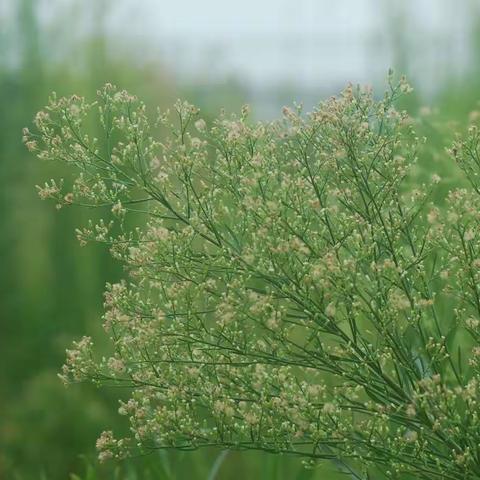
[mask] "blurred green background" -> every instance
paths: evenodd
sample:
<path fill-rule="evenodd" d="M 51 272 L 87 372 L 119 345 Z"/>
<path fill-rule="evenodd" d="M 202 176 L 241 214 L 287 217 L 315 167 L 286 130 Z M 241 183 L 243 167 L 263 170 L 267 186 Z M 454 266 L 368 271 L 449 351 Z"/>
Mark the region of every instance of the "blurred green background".
<path fill-rule="evenodd" d="M 41 164 L 26 152 L 21 142 L 21 127 L 28 126 L 53 89 L 60 94 L 77 93 L 91 97 L 106 80 L 141 96 L 149 104 L 165 107 L 181 96 L 200 106 L 207 117 L 223 106 L 232 111 L 248 101 L 259 118 L 270 118 L 285 104 L 304 100 L 307 107 L 342 88 L 350 80 L 382 87 L 389 66 L 407 74 L 417 89 L 405 106 L 414 113 L 421 112 L 425 119 L 421 127 L 431 137 L 434 147 L 424 150 L 421 166 L 425 175 L 433 171 L 450 178 L 454 169 L 438 154 L 449 139 L 429 121 L 428 111 L 438 111 L 436 117 L 462 123 L 480 99 L 480 4 L 476 1 L 419 0 L 415 1 L 346 0 L 334 6 L 324 0 L 286 0 L 237 3 L 193 0 L 173 3 L 144 0 L 49 0 L 1 0 L 0 5 L 0 467 L 0 479 L 237 479 L 241 478 L 334 480 L 348 477 L 328 463 L 315 470 L 304 470 L 296 459 L 241 453 L 200 452 L 163 454 L 102 467 L 96 463 L 94 443 L 103 428 L 119 425 L 114 392 L 81 386 L 65 389 L 56 376 L 72 338 L 85 334 L 100 334 L 103 284 L 121 277 L 121 269 L 101 247 L 80 248 L 74 237 L 74 229 L 85 221 L 87 211 L 63 209 L 58 211 L 37 198 L 34 186 L 46 178 L 63 176 L 58 166 Z"/>

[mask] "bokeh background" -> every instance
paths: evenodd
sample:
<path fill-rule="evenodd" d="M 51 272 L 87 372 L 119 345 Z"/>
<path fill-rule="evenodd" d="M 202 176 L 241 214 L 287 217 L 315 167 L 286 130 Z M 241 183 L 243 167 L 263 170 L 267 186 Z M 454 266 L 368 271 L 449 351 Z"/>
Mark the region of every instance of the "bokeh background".
<path fill-rule="evenodd" d="M 405 105 L 412 113 L 434 111 L 438 117 L 460 122 L 477 107 L 480 96 L 480 0 L 465 0 L 244 0 L 238 3 L 225 0 L 0 0 L 0 479 L 90 480 L 101 479 L 316 479 L 333 480 L 347 477 L 327 463 L 315 470 L 304 470 L 297 460 L 249 453 L 224 453 L 205 451 L 186 454 L 172 453 L 136 459 L 117 465 L 98 465 L 95 459 L 94 441 L 105 427 L 119 425 L 114 392 L 81 386 L 65 389 L 56 377 L 71 339 L 84 334 L 101 335 L 102 292 L 105 282 L 117 280 L 123 272 L 101 247 L 80 248 L 74 237 L 74 228 L 85 221 L 86 211 L 67 209 L 57 211 L 37 198 L 34 186 L 46 178 L 63 175 L 58 166 L 41 164 L 25 151 L 21 142 L 21 128 L 30 125 L 34 113 L 46 103 L 49 93 L 93 95 L 106 80 L 139 95 L 149 104 L 166 107 L 179 96 L 197 104 L 208 118 L 222 107 L 232 111 L 249 102 L 257 119 L 273 119 L 284 105 L 302 101 L 308 108 L 338 91 L 348 82 L 369 84 L 382 91 L 389 66 L 408 76 L 416 91 Z M 448 166 L 430 153 L 424 153 L 424 167 L 448 175 Z M 440 148 L 448 140 L 427 121 L 424 126 Z"/>

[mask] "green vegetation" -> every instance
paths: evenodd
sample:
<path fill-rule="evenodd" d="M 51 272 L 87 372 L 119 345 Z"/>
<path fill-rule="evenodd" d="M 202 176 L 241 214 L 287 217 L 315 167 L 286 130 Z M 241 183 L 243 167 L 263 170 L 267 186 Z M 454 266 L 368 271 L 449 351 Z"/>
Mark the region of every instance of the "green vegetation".
<path fill-rule="evenodd" d="M 412 117 L 396 108 L 399 98 L 413 91 L 403 76 L 395 85 L 391 76 L 383 99 L 375 102 L 371 89 L 350 86 L 306 115 L 284 106 L 282 122 L 251 123 L 247 106 L 237 115 L 221 116 L 209 125 L 189 103 L 177 101 L 172 112 L 159 110 L 156 122 L 149 118 L 145 103 L 107 83 L 92 104 L 80 96 L 53 98 L 35 117 L 35 131 L 24 130 L 24 144 L 42 160 L 67 164 L 74 174 L 37 186 L 41 199 L 53 199 L 58 209 L 75 205 L 101 211 L 102 218 L 76 230 L 81 246 L 93 242 L 105 245 L 127 272 L 121 281 L 106 286 L 103 323 L 111 348 L 95 347 L 90 335 L 72 343 L 60 376 L 66 385 L 87 380 L 96 385 L 120 388 L 118 413 L 129 418 L 129 433 L 103 431 L 96 443 L 101 463 L 164 450 L 190 451 L 205 448 L 260 452 L 301 458 L 308 467 L 329 459 L 352 478 L 473 479 L 480 473 L 477 445 L 480 426 L 476 411 L 480 395 L 480 302 L 479 298 L 480 176 L 478 116 L 472 113 L 467 134 L 458 136 L 448 152 L 471 186 L 449 190 L 442 212 L 432 197 L 442 177 L 433 172 L 427 185 L 412 173 L 421 143 Z M 99 138 L 88 135 L 84 127 L 93 116 L 101 127 Z M 153 136 L 156 123 L 171 132 L 158 140 Z"/>
<path fill-rule="evenodd" d="M 2 228 L 0 234 L 0 363 L 0 403 L 2 410 L 0 425 L 0 478 L 25 480 L 36 479 L 65 479 L 73 475 L 83 479 L 206 478 L 220 465 L 216 478 L 327 479 L 347 478 L 328 462 L 316 470 L 305 470 L 296 459 L 253 453 L 230 453 L 224 457 L 217 451 L 159 453 L 118 463 L 98 465 L 94 446 L 96 439 L 106 426 L 116 431 L 125 428 L 125 422 L 116 414 L 118 389 L 100 389 L 86 385 L 64 388 L 57 375 L 71 341 L 87 333 L 102 339 L 101 318 L 105 282 L 116 282 L 124 276 L 122 269 L 100 245 L 79 249 L 73 232 L 90 218 L 99 219 L 94 212 L 71 208 L 55 211 L 38 201 L 34 186 L 48 179 L 68 176 L 70 171 L 63 166 L 35 163 L 21 143 L 22 128 L 30 125 L 33 114 L 43 106 L 53 89 L 61 96 L 77 93 L 92 99 L 98 87 L 108 81 L 139 95 L 149 105 L 171 105 L 175 97 L 184 96 L 201 107 L 207 121 L 220 104 L 233 111 L 243 94 L 226 89 L 221 98 L 192 91 L 177 92 L 160 67 L 142 67 L 118 51 L 113 56 L 102 24 L 113 4 L 96 1 L 74 2 L 70 14 L 66 9 L 48 30 L 39 24 L 35 0 L 12 1 L 12 16 L 6 19 L 0 31 L 0 214 Z M 467 184 L 443 149 L 452 143 L 453 132 L 468 124 L 468 116 L 477 109 L 479 60 L 473 57 L 469 73 L 439 87 L 439 96 L 428 100 L 432 112 L 422 107 L 427 100 L 419 95 L 410 96 L 401 107 L 422 118 L 415 127 L 420 137 L 427 136 L 429 141 L 419 152 L 419 161 L 411 173 L 418 182 L 429 182 L 434 171 L 443 179 L 432 197 L 442 212 L 446 191 Z M 75 44 L 69 42 L 69 31 L 75 23 L 76 7 L 84 11 L 90 10 L 97 21 L 90 36 Z M 99 127 L 93 121 L 85 126 L 91 135 L 99 136 Z M 396 56 L 407 62 L 408 56 L 401 52 Z M 409 64 L 401 64 L 401 70 L 409 72 Z M 475 31 L 471 42 L 479 43 Z"/>

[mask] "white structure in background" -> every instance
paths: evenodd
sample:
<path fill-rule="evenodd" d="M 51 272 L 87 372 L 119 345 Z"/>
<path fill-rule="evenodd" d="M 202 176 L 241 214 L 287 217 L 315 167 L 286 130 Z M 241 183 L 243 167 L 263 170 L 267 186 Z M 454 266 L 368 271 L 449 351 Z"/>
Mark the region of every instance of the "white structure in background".
<path fill-rule="evenodd" d="M 52 31 L 52 38 L 75 38 L 93 33 L 99 20 L 106 29 L 112 52 L 126 47 L 139 62 L 152 61 L 166 66 L 179 84 L 201 86 L 208 90 L 232 78 L 243 86 L 251 101 L 267 116 L 278 110 L 282 103 L 294 100 L 288 92 L 294 92 L 296 100 L 305 100 L 306 104 L 337 91 L 349 81 L 382 85 L 389 67 L 396 66 L 410 76 L 415 86 L 430 95 L 445 78 L 461 77 L 468 67 L 475 52 L 470 39 L 475 26 L 480 31 L 480 0 L 245 0 L 233 2 L 229 0 L 38 0 L 38 9 L 44 25 L 55 24 L 54 20 L 68 17 L 74 21 L 55 23 L 68 29 L 68 34 Z M 17 0 L 0 0 L 0 21 L 8 19 L 8 12 Z M 12 45 L 9 50 L 13 59 L 15 49 Z M 72 46 L 65 44 L 66 55 Z"/>
<path fill-rule="evenodd" d="M 129 1 L 123 5 L 130 18 L 129 33 L 141 38 L 157 50 L 166 64 L 176 75 L 180 82 L 214 84 L 231 77 L 237 77 L 255 97 L 264 97 L 265 93 L 290 85 L 294 91 L 301 93 L 315 91 L 317 95 L 336 91 L 348 81 L 382 83 L 389 66 L 398 65 L 414 77 L 415 84 L 430 93 L 438 80 L 450 75 L 460 75 L 467 69 L 472 23 L 478 13 L 479 1 L 437 0 L 336 0 L 245 0 L 238 2 L 223 0 L 193 0 L 173 1 L 144 0 L 129 11 Z"/>

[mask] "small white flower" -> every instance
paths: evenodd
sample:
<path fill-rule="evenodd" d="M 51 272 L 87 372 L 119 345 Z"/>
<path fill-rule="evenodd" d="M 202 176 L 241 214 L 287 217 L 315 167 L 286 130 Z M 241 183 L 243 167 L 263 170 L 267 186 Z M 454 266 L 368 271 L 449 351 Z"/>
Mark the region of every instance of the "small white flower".
<path fill-rule="evenodd" d="M 201 119 L 198 119 L 195 123 L 195 127 L 199 132 L 203 132 L 205 131 L 207 126 L 205 120 Z"/>

